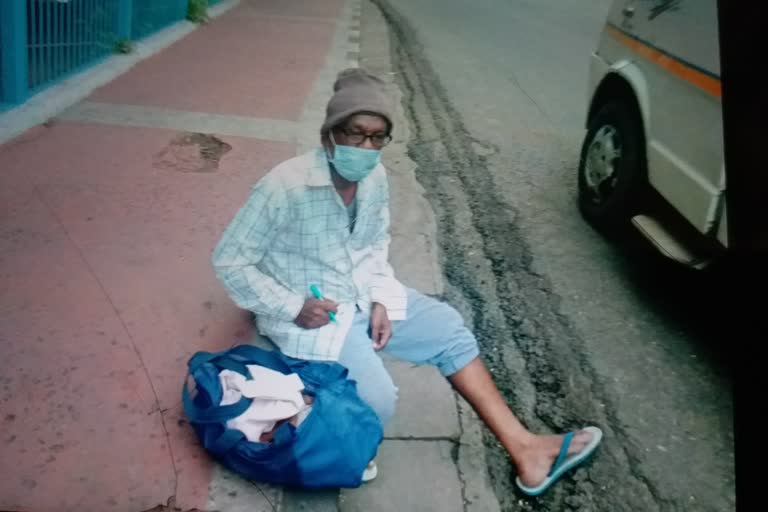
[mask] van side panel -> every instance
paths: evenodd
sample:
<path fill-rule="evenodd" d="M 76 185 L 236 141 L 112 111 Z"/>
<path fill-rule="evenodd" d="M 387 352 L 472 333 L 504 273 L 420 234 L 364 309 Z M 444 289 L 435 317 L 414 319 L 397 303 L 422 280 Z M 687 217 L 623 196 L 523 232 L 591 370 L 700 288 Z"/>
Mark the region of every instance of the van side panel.
<path fill-rule="evenodd" d="M 655 53 L 637 64 L 647 73 L 651 103 L 654 107 L 654 114 L 649 125 L 649 179 L 652 185 L 687 219 L 701 232 L 709 234 L 716 227 L 714 215 L 722 194 L 721 179 L 723 159 L 723 139 L 720 100 L 719 61 L 716 0 L 682 0 L 676 2 L 656 1 L 658 5 L 673 4 L 662 11 L 652 11 L 649 21 L 655 36 Z"/>

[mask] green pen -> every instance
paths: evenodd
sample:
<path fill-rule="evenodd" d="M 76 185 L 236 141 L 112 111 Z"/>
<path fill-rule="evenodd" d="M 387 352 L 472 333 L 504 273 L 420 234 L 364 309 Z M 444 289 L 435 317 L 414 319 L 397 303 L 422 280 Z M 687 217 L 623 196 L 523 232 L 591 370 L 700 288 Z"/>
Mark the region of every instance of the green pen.
<path fill-rule="evenodd" d="M 310 286 L 310 289 L 315 298 L 319 300 L 323 300 L 323 297 L 319 289 L 316 285 L 315 286 L 314 284 Z M 332 311 L 328 313 L 330 318 L 332 322 L 337 323 L 336 317 L 334 311 L 333 313 Z"/>

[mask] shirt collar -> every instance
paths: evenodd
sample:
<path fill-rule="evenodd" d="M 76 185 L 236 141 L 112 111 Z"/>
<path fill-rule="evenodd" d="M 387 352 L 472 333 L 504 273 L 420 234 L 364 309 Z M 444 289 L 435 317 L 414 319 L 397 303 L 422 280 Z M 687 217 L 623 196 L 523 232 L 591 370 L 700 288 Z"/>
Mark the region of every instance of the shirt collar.
<path fill-rule="evenodd" d="M 307 168 L 306 185 L 313 187 L 318 187 L 333 186 L 330 169 L 324 147 L 321 147 L 316 149 L 312 165 Z"/>

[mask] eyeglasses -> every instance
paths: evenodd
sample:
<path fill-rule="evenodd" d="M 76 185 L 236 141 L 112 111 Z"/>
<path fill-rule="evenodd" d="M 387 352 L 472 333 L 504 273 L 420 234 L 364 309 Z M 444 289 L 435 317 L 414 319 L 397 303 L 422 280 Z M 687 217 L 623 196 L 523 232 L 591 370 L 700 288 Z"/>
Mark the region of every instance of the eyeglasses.
<path fill-rule="evenodd" d="M 366 139 L 370 139 L 372 144 L 377 147 L 382 147 L 388 144 L 392 140 L 392 136 L 388 134 L 379 134 L 369 135 L 358 133 L 350 132 L 344 128 L 338 128 L 339 131 L 345 135 L 346 141 L 357 146 L 362 145 Z"/>

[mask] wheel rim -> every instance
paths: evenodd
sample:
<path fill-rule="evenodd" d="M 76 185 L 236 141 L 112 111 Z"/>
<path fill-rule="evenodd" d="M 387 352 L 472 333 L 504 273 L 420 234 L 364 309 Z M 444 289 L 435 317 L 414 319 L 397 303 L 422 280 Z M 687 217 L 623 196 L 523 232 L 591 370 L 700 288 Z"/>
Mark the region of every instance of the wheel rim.
<path fill-rule="evenodd" d="M 617 162 L 622 156 L 621 140 L 617 129 L 610 125 L 603 125 L 595 134 L 587 150 L 585 165 L 585 182 L 591 194 L 592 201 L 597 204 L 603 203 L 615 188 L 618 179 Z"/>

